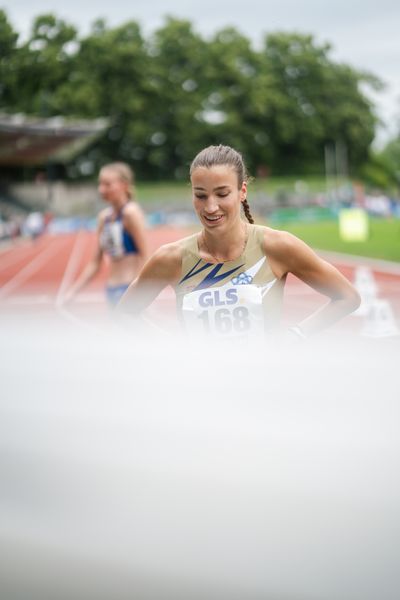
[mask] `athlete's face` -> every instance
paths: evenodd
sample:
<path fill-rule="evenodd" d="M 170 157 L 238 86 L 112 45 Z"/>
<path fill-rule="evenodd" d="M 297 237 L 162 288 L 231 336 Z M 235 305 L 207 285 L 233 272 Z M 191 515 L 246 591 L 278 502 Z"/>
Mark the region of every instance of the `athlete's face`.
<path fill-rule="evenodd" d="M 120 201 L 127 198 L 128 194 L 128 183 L 122 179 L 117 171 L 105 168 L 100 171 L 98 183 L 98 189 L 99 193 L 103 199 L 111 203 Z"/>
<path fill-rule="evenodd" d="M 237 174 L 230 166 L 224 165 L 217 165 L 210 168 L 203 167 L 199 167 L 194 170 L 191 177 L 193 196 L 193 204 L 196 212 L 203 226 L 208 230 L 215 229 L 224 230 L 238 223 L 240 216 L 241 203 L 246 197 L 246 182 L 242 182 L 239 187 Z"/>

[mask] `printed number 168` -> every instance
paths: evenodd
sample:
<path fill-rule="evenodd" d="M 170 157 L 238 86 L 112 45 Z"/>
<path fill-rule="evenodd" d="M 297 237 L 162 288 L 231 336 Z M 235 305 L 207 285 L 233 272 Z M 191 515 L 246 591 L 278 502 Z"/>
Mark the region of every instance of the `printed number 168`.
<path fill-rule="evenodd" d="M 212 314 L 214 323 L 213 323 L 215 330 L 219 333 L 224 334 L 231 333 L 233 329 L 236 332 L 243 332 L 250 329 L 249 309 L 245 307 L 235 307 L 232 311 L 227 308 L 222 308 L 218 309 Z M 205 310 L 198 317 L 203 323 L 204 328 L 206 332 L 210 332 L 211 327 L 209 311 Z"/>

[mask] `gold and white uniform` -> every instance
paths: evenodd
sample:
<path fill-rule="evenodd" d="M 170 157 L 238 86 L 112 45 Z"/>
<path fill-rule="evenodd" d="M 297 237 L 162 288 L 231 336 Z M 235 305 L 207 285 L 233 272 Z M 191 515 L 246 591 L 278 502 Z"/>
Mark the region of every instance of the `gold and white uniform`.
<path fill-rule="evenodd" d="M 262 334 L 275 332 L 279 326 L 282 309 L 285 278 L 277 279 L 272 270 L 263 249 L 265 227 L 249 224 L 247 242 L 241 255 L 236 260 L 219 263 L 210 263 L 200 257 L 198 247 L 198 233 L 183 240 L 182 276 L 175 288 L 178 309 L 182 315 L 186 330 L 192 332 L 206 332 L 229 338 L 234 337 L 257 337 Z"/>

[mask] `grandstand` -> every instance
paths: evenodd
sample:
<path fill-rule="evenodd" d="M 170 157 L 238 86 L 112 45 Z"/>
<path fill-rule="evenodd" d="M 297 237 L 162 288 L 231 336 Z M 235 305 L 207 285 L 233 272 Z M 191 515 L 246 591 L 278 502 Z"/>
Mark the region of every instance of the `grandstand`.
<path fill-rule="evenodd" d="M 60 116 L 49 118 L 32 117 L 21 114 L 8 115 L 0 113 L 0 166 L 37 166 L 44 165 L 48 161 L 60 163 L 65 163 L 81 152 L 107 129 L 109 125 L 109 119 L 103 118 L 92 120 L 71 120 Z"/>
<path fill-rule="evenodd" d="M 100 118 L 92 120 L 71 120 L 60 116 L 49 118 L 44 118 L 29 116 L 22 114 L 8 114 L 0 113 L 0 213 L 6 217 L 11 213 L 25 213 L 31 210 L 49 210 L 53 195 L 54 181 L 54 167 L 64 165 L 82 152 L 105 132 L 109 126 L 110 120 L 106 118 Z M 20 174 L 27 168 L 36 168 L 46 171 L 46 181 L 32 183 L 32 181 L 16 184 L 16 180 L 21 179 Z M 50 164 L 53 168 L 49 169 Z"/>

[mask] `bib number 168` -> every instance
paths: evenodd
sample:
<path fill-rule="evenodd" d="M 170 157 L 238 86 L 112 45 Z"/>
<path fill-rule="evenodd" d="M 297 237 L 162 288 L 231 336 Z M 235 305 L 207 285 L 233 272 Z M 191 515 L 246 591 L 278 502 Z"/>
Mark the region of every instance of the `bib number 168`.
<path fill-rule="evenodd" d="M 221 334 L 228 334 L 233 332 L 238 333 L 242 333 L 247 331 L 250 329 L 251 325 L 248 308 L 244 306 L 238 306 L 234 308 L 220 308 L 213 311 L 211 310 L 205 310 L 198 315 L 198 319 L 202 321 L 205 331 L 208 333 L 212 331 L 216 331 Z"/>

